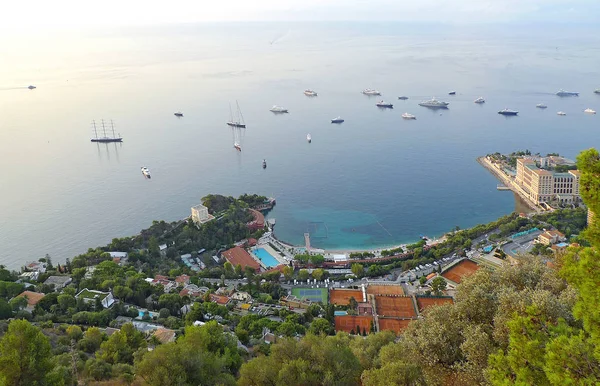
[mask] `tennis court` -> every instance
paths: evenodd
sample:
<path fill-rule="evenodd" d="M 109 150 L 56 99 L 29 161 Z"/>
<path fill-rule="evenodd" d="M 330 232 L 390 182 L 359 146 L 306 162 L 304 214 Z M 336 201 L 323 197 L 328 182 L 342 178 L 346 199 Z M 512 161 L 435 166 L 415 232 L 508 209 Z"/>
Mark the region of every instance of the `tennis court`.
<path fill-rule="evenodd" d="M 464 276 L 472 275 L 480 267 L 476 263 L 470 260 L 463 260 L 452 267 L 447 271 L 442 273 L 442 276 L 451 281 L 455 283 L 459 284 Z"/>
<path fill-rule="evenodd" d="M 369 285 L 367 288 L 367 293 L 375 295 L 404 295 L 404 292 L 401 286 L 397 285 Z"/>
<path fill-rule="evenodd" d="M 339 331 L 351 332 L 352 330 L 356 332 L 357 326 L 360 327 L 361 331 L 364 330 L 369 333 L 371 327 L 371 323 L 373 320 L 373 316 L 356 316 L 347 315 L 343 316 L 335 316 L 335 328 L 336 332 Z"/>
<path fill-rule="evenodd" d="M 323 288 L 292 288 L 292 295 L 298 298 L 312 301 L 313 302 L 320 302 L 327 305 L 327 289 Z"/>
<path fill-rule="evenodd" d="M 437 305 L 448 304 L 453 304 L 453 297 L 436 297 L 416 296 L 419 311 L 422 311 L 431 306 Z"/>
<path fill-rule="evenodd" d="M 329 295 L 330 303 L 336 305 L 342 305 L 344 306 L 349 304 L 349 300 L 353 297 L 357 302 L 363 302 L 363 297 L 362 290 L 337 289 L 331 289 Z"/>
<path fill-rule="evenodd" d="M 379 318 L 379 330 L 382 331 L 388 330 L 393 331 L 398 334 L 404 330 L 412 320 L 410 319 L 397 319 Z"/>
<path fill-rule="evenodd" d="M 378 315 L 388 317 L 411 318 L 416 318 L 417 314 L 412 301 L 412 298 L 400 296 L 375 296 L 376 304 L 376 310 Z"/>

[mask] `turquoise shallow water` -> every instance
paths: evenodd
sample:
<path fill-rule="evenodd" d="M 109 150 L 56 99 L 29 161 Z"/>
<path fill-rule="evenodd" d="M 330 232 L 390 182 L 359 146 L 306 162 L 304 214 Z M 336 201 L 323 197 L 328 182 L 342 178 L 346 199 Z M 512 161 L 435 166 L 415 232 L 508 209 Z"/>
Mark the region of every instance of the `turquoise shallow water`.
<path fill-rule="evenodd" d="M 252 253 L 268 267 L 273 267 L 279 265 L 279 262 L 268 252 L 263 248 L 258 248 L 252 251 Z"/>
<path fill-rule="evenodd" d="M 599 117 L 581 113 L 587 107 L 600 111 L 600 96 L 591 92 L 600 85 L 600 35 L 597 28 L 497 26 L 460 26 L 383 23 L 252 23 L 191 25 L 1 37 L 0 108 L 0 262 L 14 269 L 49 252 L 57 262 L 121 236 L 135 234 L 157 219 L 176 220 L 187 216 L 203 195 L 214 193 L 237 195 L 250 191 L 277 197 L 277 207 L 268 215 L 277 219 L 276 237 L 302 245 L 304 232 L 312 232 L 312 246 L 334 249 L 368 248 L 414 241 L 421 235 L 438 236 L 457 225 L 463 228 L 490 221 L 516 209 L 512 193 L 496 191 L 497 180 L 474 160 L 481 155 L 527 148 L 534 152 L 558 152 L 572 158 L 582 149 L 598 145 Z M 123 144 L 90 144 L 90 120 L 113 119 L 124 140 Z M 243 152 L 233 150 L 234 133 L 225 123 L 229 118 L 229 103 L 238 100 L 248 128 L 239 133 Z M 418 101 L 434 96 L 450 102 L 450 109 L 439 112 L 417 106 Z M 377 88 L 395 109 L 376 109 L 376 99 L 360 94 L 364 88 Z M 552 94 L 561 88 L 582 92 L 579 98 L 559 98 Z M 506 107 L 519 110 L 519 117 L 501 117 L 496 111 Z M 277 116 L 268 111 L 274 103 L 288 108 L 291 113 Z M 153 179 L 145 180 L 139 172 L 141 165 L 149 167 Z M 302 94 L 308 87 L 320 93 L 315 99 Z M 413 122 L 401 119 L 404 111 L 418 116 Z M 346 120 L 340 125 L 329 124 L 339 114 Z M 472 103 L 480 95 L 488 100 L 483 106 Z M 535 109 L 536 103 L 547 103 L 547 110 Z M 172 115 L 176 110 L 185 113 L 181 120 Z M 555 116 L 558 109 L 568 112 L 566 117 Z M 31 83 L 39 87 L 32 91 L 23 88 Z M 274 44 L 268 44 L 277 36 L 286 36 Z M 396 100 L 400 94 L 410 97 L 407 101 Z M 265 158 L 269 167 L 260 167 Z"/>

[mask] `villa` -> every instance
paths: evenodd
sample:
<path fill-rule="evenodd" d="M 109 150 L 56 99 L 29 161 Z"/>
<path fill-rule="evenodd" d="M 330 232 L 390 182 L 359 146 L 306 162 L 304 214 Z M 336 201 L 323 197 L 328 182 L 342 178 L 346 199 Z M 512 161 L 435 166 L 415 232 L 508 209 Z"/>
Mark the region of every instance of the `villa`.
<path fill-rule="evenodd" d="M 75 298 L 78 299 L 82 298 L 85 303 L 95 303 L 97 298 L 100 300 L 103 307 L 106 308 L 110 308 L 114 303 L 114 299 L 112 293 L 108 292 L 103 292 L 95 290 L 89 290 L 85 288 L 76 295 Z"/>

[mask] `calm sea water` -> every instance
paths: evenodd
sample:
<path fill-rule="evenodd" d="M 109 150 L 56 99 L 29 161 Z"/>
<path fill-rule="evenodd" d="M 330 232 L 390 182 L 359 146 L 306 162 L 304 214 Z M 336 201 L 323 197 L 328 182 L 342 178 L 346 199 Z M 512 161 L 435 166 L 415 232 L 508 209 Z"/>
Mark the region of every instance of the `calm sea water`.
<path fill-rule="evenodd" d="M 136 233 L 156 219 L 175 220 L 189 215 L 189 208 L 210 192 L 231 195 L 253 192 L 276 197 L 279 204 L 270 214 L 277 219 L 276 235 L 292 243 L 302 243 L 304 231 L 313 233 L 313 245 L 330 249 L 363 248 L 409 242 L 424 234 L 435 237 L 455 226 L 466 227 L 490 221 L 516 209 L 513 194 L 496 190 L 497 181 L 474 160 L 479 155 L 527 148 L 534 152 L 557 152 L 573 158 L 582 149 L 598 145 L 600 117 L 581 113 L 587 106 L 600 111 L 600 96 L 591 92 L 600 85 L 600 36 L 597 29 L 505 26 L 485 27 L 425 26 L 401 24 L 254 24 L 199 25 L 0 36 L 0 262 L 14 269 L 49 252 L 58 262 L 115 238 Z M 121 144 L 90 144 L 90 121 L 112 118 L 125 141 Z M 242 153 L 233 150 L 233 132 L 225 123 L 229 116 L 229 103 L 239 101 L 248 128 L 241 132 Z M 382 111 L 374 106 L 377 100 L 360 94 L 363 88 L 377 88 L 395 109 Z M 439 112 L 417 106 L 418 101 L 434 96 L 450 102 L 450 110 Z M 552 94 L 561 88 L 582 92 L 579 98 L 560 98 Z M 275 103 L 290 109 L 288 115 L 274 115 L 267 110 Z M 519 110 L 519 117 L 505 118 L 496 112 L 505 107 Z M 150 167 L 152 180 L 144 180 L 139 167 Z M 346 123 L 332 126 L 328 120 L 341 114 Z M 417 121 L 402 121 L 403 111 L 417 115 Z M 320 94 L 312 99 L 302 94 L 309 87 Z M 472 103 L 478 95 L 487 98 L 484 106 Z M 545 111 L 534 108 L 543 101 L 549 106 Z M 181 120 L 172 115 L 179 109 L 186 115 Z M 557 110 L 567 111 L 567 117 L 557 117 Z M 267 170 L 260 168 L 263 157 L 268 163 Z M 25 89 L 30 83 L 39 87 L 34 91 Z M 396 100 L 399 95 L 410 96 L 408 101 Z M 306 142 L 306 133 L 312 134 L 312 145 Z"/>

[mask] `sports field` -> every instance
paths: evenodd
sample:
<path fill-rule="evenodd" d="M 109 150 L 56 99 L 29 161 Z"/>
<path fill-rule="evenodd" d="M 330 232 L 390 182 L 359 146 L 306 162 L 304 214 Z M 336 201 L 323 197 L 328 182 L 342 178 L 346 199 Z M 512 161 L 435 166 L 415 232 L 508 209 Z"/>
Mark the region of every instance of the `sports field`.
<path fill-rule="evenodd" d="M 463 260 L 442 274 L 442 276 L 451 281 L 455 283 L 459 284 L 464 276 L 472 275 L 480 267 L 476 263 L 470 260 Z"/>
<path fill-rule="evenodd" d="M 373 316 L 356 316 L 347 315 L 343 316 L 335 316 L 335 330 L 349 332 L 353 330 L 356 332 L 358 325 L 362 333 L 363 328 L 368 334 L 371 326 L 371 321 L 373 320 Z"/>
<path fill-rule="evenodd" d="M 338 289 L 331 289 L 329 294 L 330 302 L 331 304 L 340 305 L 344 306 L 349 304 L 349 300 L 353 297 L 357 302 L 363 302 L 363 297 L 362 290 Z"/>
<path fill-rule="evenodd" d="M 394 333 L 399 333 L 407 327 L 412 320 L 410 319 L 397 319 L 379 318 L 379 327 L 380 331 L 389 330 L 396 332 Z"/>
<path fill-rule="evenodd" d="M 375 295 L 404 295 L 404 291 L 400 285 L 369 285 L 367 288 L 367 293 Z"/>
<path fill-rule="evenodd" d="M 378 315 L 388 317 L 411 318 L 416 318 L 417 314 L 410 297 L 392 296 L 375 296 L 376 304 L 376 310 Z"/>
<path fill-rule="evenodd" d="M 323 288 L 292 288 L 292 295 L 296 296 L 297 298 L 309 300 L 313 302 L 322 302 L 323 305 L 327 304 L 327 289 Z"/>
<path fill-rule="evenodd" d="M 422 311 L 429 307 L 434 305 L 451 304 L 453 303 L 453 298 L 451 297 L 434 297 L 418 296 L 416 297 L 419 310 L 420 311 Z"/>

